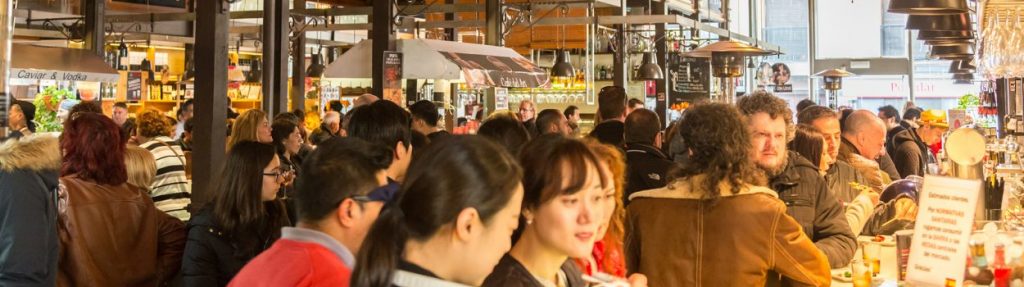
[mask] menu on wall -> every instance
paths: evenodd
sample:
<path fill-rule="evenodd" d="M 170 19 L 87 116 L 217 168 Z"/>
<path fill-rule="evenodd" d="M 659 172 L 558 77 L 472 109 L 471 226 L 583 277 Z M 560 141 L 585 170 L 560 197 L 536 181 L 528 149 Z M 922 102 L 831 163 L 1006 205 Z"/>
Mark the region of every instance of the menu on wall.
<path fill-rule="evenodd" d="M 670 89 L 669 94 L 669 105 L 682 102 L 691 102 L 698 99 L 710 97 L 710 63 L 708 58 L 686 57 L 676 55 L 672 55 L 669 59 L 669 77 L 668 77 Z"/>
<path fill-rule="evenodd" d="M 975 211 L 980 193 L 981 184 L 980 180 L 968 180 L 936 176 L 926 176 L 919 202 L 918 214 L 914 230 L 907 269 L 907 281 L 924 286 L 949 286 L 950 282 L 960 287 L 963 281 L 968 251 L 968 243 L 975 217 Z"/>
<path fill-rule="evenodd" d="M 494 87 L 495 103 L 495 110 L 508 110 L 509 106 L 508 89 L 503 87 Z"/>
<path fill-rule="evenodd" d="M 128 101 L 137 101 L 141 100 L 142 94 L 142 72 L 128 72 L 127 89 L 127 93 L 126 97 Z"/>

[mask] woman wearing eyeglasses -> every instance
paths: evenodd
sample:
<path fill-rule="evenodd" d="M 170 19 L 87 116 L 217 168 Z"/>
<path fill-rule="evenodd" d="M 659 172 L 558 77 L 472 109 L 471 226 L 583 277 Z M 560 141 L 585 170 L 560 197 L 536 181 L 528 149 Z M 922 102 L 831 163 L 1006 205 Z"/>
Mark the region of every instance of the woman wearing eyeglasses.
<path fill-rule="evenodd" d="M 280 235 L 281 228 L 290 224 L 283 203 L 276 197 L 281 186 L 291 174 L 289 170 L 283 167 L 272 145 L 249 141 L 237 143 L 230 151 L 219 185 L 214 194 L 214 199 L 189 222 L 187 243 L 182 265 L 185 286 L 225 286 L 248 261 L 269 247 Z"/>

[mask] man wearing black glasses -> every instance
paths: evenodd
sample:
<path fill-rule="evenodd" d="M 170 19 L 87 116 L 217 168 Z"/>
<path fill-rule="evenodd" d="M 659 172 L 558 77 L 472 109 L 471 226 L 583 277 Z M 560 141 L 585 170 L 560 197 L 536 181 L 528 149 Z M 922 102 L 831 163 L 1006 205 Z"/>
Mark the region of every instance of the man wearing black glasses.
<path fill-rule="evenodd" d="M 589 135 L 599 140 L 600 142 L 622 148 L 624 147 L 624 121 L 626 116 L 627 96 L 624 88 L 617 86 L 607 86 L 602 88 L 598 95 L 598 124 L 594 128 Z"/>
<path fill-rule="evenodd" d="M 536 105 L 530 100 L 522 100 L 519 105 L 519 109 L 518 113 L 519 119 L 530 134 L 536 134 L 537 130 L 535 122 L 536 114 Z"/>

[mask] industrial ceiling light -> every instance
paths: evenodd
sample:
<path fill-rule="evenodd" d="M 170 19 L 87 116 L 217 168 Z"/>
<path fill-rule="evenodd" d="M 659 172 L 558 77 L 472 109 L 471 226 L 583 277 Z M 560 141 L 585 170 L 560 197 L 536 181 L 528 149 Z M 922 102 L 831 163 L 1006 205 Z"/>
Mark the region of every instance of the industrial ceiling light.
<path fill-rule="evenodd" d="M 318 78 L 322 76 L 325 69 L 323 62 L 322 54 L 311 54 L 311 65 L 307 68 L 306 73 L 308 77 Z"/>
<path fill-rule="evenodd" d="M 954 74 L 953 77 L 954 80 L 965 81 L 973 81 L 974 77 L 974 75 L 970 73 L 966 73 L 964 74 Z"/>
<path fill-rule="evenodd" d="M 888 12 L 893 13 L 897 13 L 917 15 L 941 15 L 965 13 L 970 12 L 965 0 L 892 0 L 889 5 Z"/>
<path fill-rule="evenodd" d="M 556 60 L 554 64 L 551 69 L 551 76 L 558 78 L 575 78 L 575 69 L 569 61 L 570 56 L 569 51 L 560 49 L 556 53 Z"/>
<path fill-rule="evenodd" d="M 664 79 L 664 74 L 659 64 L 658 66 L 656 52 L 652 51 L 649 51 L 643 54 L 643 64 L 639 67 L 636 78 L 642 80 L 657 80 Z"/>
<path fill-rule="evenodd" d="M 974 39 L 973 33 L 969 30 L 951 31 L 929 30 L 922 30 L 918 32 L 917 39 L 926 41 L 931 40 L 969 40 Z"/>
<path fill-rule="evenodd" d="M 953 60 L 950 65 L 949 72 L 954 74 L 959 73 L 972 73 L 976 72 L 976 67 L 969 62 L 972 60 Z"/>
<path fill-rule="evenodd" d="M 929 57 L 933 58 L 946 59 L 960 59 L 974 55 L 973 46 L 966 44 L 959 44 L 961 45 L 939 46 L 932 46 L 929 53 Z"/>
<path fill-rule="evenodd" d="M 262 78 L 262 74 L 261 61 L 257 59 L 253 59 L 250 63 L 250 70 L 247 76 L 247 82 L 254 83 L 261 82 Z"/>
<path fill-rule="evenodd" d="M 926 40 L 924 45 L 935 46 L 952 46 L 964 44 L 974 44 L 969 40 Z"/>
<path fill-rule="evenodd" d="M 967 30 L 972 28 L 969 14 L 963 13 L 962 14 L 940 15 L 910 15 L 907 20 L 906 29 L 911 30 Z"/>

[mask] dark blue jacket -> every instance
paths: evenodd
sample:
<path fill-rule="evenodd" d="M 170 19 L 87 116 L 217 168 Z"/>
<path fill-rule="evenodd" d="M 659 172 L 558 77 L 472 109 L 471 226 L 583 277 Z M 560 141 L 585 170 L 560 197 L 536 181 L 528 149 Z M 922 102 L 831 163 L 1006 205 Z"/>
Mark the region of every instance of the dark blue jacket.
<path fill-rule="evenodd" d="M 56 136 L 37 134 L 19 139 L 7 141 L 0 146 L 0 286 L 52 286 L 56 285 L 58 256 L 57 215 L 54 192 L 57 188 L 60 164 L 60 154 Z"/>

